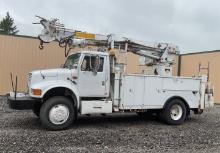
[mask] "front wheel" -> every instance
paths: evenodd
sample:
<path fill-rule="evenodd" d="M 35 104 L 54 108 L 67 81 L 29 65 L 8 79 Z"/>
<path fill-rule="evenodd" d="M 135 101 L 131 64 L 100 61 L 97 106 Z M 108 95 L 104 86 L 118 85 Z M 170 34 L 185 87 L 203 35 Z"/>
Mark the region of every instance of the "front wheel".
<path fill-rule="evenodd" d="M 69 99 L 65 97 L 57 96 L 49 99 L 43 104 L 40 110 L 40 118 L 42 125 L 46 128 L 50 130 L 61 130 L 66 128 L 70 126 L 73 122 L 75 118 L 75 113 L 73 103 L 70 99 Z"/>
<path fill-rule="evenodd" d="M 185 105 L 182 101 L 183 100 L 178 99 L 174 99 L 170 101 L 165 107 L 163 111 L 162 115 L 166 122 L 171 125 L 179 125 L 183 123 L 186 118 L 187 113 L 187 109 Z"/>

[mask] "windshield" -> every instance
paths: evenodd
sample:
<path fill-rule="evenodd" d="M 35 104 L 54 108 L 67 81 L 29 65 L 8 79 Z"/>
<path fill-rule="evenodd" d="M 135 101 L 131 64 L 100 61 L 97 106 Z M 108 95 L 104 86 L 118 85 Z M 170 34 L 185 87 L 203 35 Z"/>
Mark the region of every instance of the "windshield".
<path fill-rule="evenodd" d="M 76 68 L 78 64 L 79 59 L 81 54 L 79 53 L 71 55 L 67 58 L 67 59 L 65 63 L 63 68 Z"/>

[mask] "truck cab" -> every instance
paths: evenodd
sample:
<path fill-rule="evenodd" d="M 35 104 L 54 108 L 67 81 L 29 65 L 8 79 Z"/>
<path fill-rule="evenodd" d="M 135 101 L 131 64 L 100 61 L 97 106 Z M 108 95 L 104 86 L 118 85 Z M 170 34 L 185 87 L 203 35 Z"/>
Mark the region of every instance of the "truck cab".
<path fill-rule="evenodd" d="M 29 96 L 37 98 L 43 98 L 48 91 L 54 88 L 61 87 L 65 87 L 71 89 L 75 93 L 77 93 L 77 97 L 109 97 L 109 80 L 110 76 L 109 69 L 109 58 L 107 53 L 86 51 L 83 51 L 69 55 L 64 65 L 62 65 L 62 68 L 56 69 L 43 70 L 35 71 L 29 73 Z M 38 91 L 36 95 L 35 91 Z"/>
<path fill-rule="evenodd" d="M 80 114 L 82 110 L 80 101 L 83 100 L 103 99 L 109 97 L 110 81 L 110 68 L 109 57 L 108 53 L 104 52 L 92 51 L 83 51 L 81 52 L 74 53 L 68 56 L 65 63 L 60 67 L 62 68 L 55 69 L 39 70 L 30 72 L 28 76 L 28 93 L 23 94 L 19 93 L 11 92 L 8 100 L 11 108 L 16 109 L 32 109 L 35 114 L 40 117 L 42 107 L 46 101 L 53 99 L 61 99 L 70 103 L 69 105 L 73 105 L 75 117 L 76 118 L 79 111 Z M 70 113 L 66 107 L 59 106 L 52 111 L 55 115 L 55 112 L 60 110 L 65 114 Z M 84 113 L 86 113 L 84 109 Z"/>

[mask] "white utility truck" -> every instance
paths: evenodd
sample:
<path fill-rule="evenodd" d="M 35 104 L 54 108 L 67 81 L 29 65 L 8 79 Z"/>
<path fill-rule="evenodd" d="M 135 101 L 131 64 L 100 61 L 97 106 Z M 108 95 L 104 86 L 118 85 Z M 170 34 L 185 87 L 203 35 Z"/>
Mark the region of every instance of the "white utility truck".
<path fill-rule="evenodd" d="M 66 28 L 56 19 L 48 20 L 40 17 L 40 23 L 44 28 L 42 32 L 39 36 L 40 42 L 40 48 L 43 48 L 43 42 L 48 43 L 53 41 L 57 41 L 61 47 L 65 47 L 65 55 L 68 56 L 65 63 L 61 68 L 35 71 L 30 72 L 28 78 L 28 93 L 22 94 L 17 92 L 16 88 L 8 97 L 9 106 L 14 109 L 32 109 L 35 114 L 39 117 L 42 124 L 45 128 L 52 130 L 60 130 L 69 127 L 77 118 L 77 114 L 97 114 L 124 113 L 135 112 L 139 115 L 144 115 L 148 113 L 155 113 L 161 116 L 167 124 L 175 125 L 182 124 L 192 109 L 196 114 L 201 114 L 205 107 L 210 107 L 213 102 L 213 93 L 208 88 L 207 76 L 189 77 L 184 77 L 172 76 L 172 65 L 174 62 L 174 56 L 178 53 L 178 49 L 175 45 L 161 43 L 152 46 L 125 38 L 118 38 L 113 35 L 101 35 L 75 31 Z M 130 52 L 144 57 L 146 65 L 154 65 L 155 70 L 153 75 L 141 74 L 129 74 L 124 71 L 125 67 L 123 64 L 119 63 L 115 54 L 116 49 L 121 53 Z M 87 47 L 90 46 L 95 46 L 98 50 L 87 50 L 73 53 L 69 55 L 69 50 L 75 47 Z"/>

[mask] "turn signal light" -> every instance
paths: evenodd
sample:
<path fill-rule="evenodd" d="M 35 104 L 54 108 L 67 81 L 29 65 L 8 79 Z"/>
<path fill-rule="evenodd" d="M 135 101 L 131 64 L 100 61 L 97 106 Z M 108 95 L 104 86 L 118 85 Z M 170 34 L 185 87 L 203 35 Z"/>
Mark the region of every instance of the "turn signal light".
<path fill-rule="evenodd" d="M 41 89 L 32 89 L 32 91 L 33 95 L 40 96 L 41 94 Z"/>
<path fill-rule="evenodd" d="M 75 79 L 79 78 L 76 76 L 71 77 L 74 79 Z"/>

